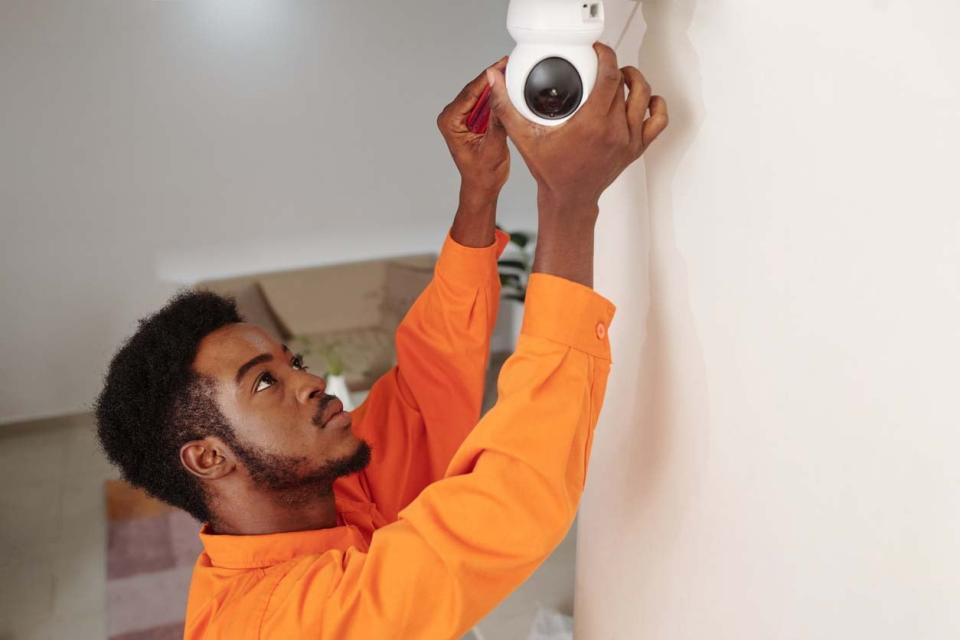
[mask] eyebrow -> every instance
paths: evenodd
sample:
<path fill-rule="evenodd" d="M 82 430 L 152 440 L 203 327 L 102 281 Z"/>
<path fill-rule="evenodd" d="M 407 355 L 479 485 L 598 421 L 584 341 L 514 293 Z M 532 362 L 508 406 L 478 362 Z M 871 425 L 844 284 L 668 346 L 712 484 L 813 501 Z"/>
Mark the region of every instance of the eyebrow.
<path fill-rule="evenodd" d="M 246 373 L 253 367 L 259 364 L 273 360 L 273 356 L 267 353 L 263 353 L 254 357 L 245 363 L 238 369 L 235 380 L 236 384 L 240 383 Z M 286 353 L 290 352 L 286 344 L 282 344 L 283 351 Z"/>

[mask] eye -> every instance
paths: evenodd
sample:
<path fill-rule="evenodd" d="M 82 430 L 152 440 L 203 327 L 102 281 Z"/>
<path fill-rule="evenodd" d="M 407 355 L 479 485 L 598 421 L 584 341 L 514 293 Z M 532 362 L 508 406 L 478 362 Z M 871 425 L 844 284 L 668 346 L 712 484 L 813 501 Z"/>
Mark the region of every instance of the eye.
<path fill-rule="evenodd" d="M 256 393 L 272 386 L 277 380 L 268 372 L 264 372 L 256 382 L 254 392 Z M 291 366 L 296 369 L 301 370 L 307 370 L 309 367 L 303 364 L 303 355 L 298 353 L 294 355 L 291 361 Z"/>
<path fill-rule="evenodd" d="M 257 381 L 255 388 L 255 393 L 259 392 L 264 389 L 269 387 L 276 381 L 273 377 L 269 372 L 265 372 Z M 267 382 L 271 383 L 264 387 L 262 385 Z"/>

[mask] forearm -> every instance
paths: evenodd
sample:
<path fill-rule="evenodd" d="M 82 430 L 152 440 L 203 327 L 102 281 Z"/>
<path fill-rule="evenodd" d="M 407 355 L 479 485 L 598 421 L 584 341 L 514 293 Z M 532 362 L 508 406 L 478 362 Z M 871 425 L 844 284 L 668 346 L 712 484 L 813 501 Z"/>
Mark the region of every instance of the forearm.
<path fill-rule="evenodd" d="M 495 229 L 493 222 L 494 195 L 485 199 L 464 198 L 457 219 L 456 230 L 445 239 L 434 268 L 434 277 L 406 312 L 395 332 L 396 366 L 373 386 L 360 418 L 354 413 L 354 431 L 379 451 L 365 471 L 369 492 L 388 522 L 428 484 L 441 477 L 451 458 L 480 418 L 491 336 L 495 327 L 500 296 L 497 260 L 507 240 L 504 233 Z M 481 234 L 491 232 L 493 240 L 487 243 Z M 482 247 L 471 247 L 471 234 L 477 242 Z"/>
<path fill-rule="evenodd" d="M 474 188 L 467 185 L 462 185 L 460 190 L 459 205 L 450 233 L 454 241 L 466 247 L 480 248 L 492 245 L 495 240 L 496 209 L 499 192 L 491 192 Z"/>
<path fill-rule="evenodd" d="M 532 271 L 552 274 L 592 288 L 593 284 L 594 233 L 598 204 L 577 204 L 569 202 L 557 202 L 544 197 L 538 197 L 538 208 L 539 226 L 537 246 Z"/>
<path fill-rule="evenodd" d="M 595 333 L 598 322 L 609 327 L 615 310 L 613 304 L 590 289 L 550 275 L 533 275 L 530 280 L 523 326 L 517 347 L 498 374 L 499 401 L 482 418 L 451 459 L 443 478 L 425 487 L 400 514 L 396 523 L 378 530 L 366 555 L 352 559 L 363 566 L 346 566 L 344 577 L 336 583 L 341 591 L 366 594 L 386 587 L 406 597 L 400 601 L 371 597 L 372 607 L 358 599 L 336 603 L 336 616 L 347 610 L 354 619 L 343 624 L 365 625 L 363 637 L 385 637 L 456 638 L 531 575 L 568 532 L 583 493 L 596 423 L 602 408 L 610 365 L 609 336 Z"/>

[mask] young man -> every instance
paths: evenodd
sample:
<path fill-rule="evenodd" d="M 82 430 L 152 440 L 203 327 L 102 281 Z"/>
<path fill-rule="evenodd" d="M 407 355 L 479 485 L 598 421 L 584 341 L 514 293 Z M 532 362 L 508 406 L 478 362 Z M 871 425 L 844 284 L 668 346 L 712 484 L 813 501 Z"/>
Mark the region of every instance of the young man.
<path fill-rule="evenodd" d="M 141 324 L 113 359 L 97 408 L 99 434 L 106 452 L 131 482 L 198 517 L 204 549 L 194 568 L 185 627 L 186 638 L 457 638 L 528 577 L 564 537 L 577 510 L 610 365 L 607 331 L 616 307 L 592 290 L 593 234 L 600 195 L 667 125 L 666 106 L 634 67 L 618 68 L 613 50 L 598 44 L 598 81 L 588 101 L 568 123 L 548 130 L 522 118 L 504 92 L 504 58 L 468 85 L 437 120 L 463 178 L 459 209 L 436 265 L 434 279 L 413 306 L 396 333 L 398 365 L 375 384 L 363 405 L 349 415 L 293 354 L 258 327 L 242 322 L 232 301 L 204 292 L 184 292 Z M 496 198 L 509 173 L 508 134 L 538 182 L 539 236 L 521 335 L 498 380 L 499 402 L 479 422 L 484 373 L 499 297 L 497 258 L 508 239 L 494 228 Z M 484 135 L 469 133 L 464 121 L 488 80 L 492 82 L 490 126 Z"/>

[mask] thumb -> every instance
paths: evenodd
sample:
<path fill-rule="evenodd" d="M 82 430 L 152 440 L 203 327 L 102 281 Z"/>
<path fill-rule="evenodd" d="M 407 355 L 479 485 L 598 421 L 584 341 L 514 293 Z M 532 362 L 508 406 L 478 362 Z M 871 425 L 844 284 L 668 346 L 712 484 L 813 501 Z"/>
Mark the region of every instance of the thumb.
<path fill-rule="evenodd" d="M 521 125 L 524 118 L 513 105 L 509 98 L 506 88 L 505 78 L 503 72 L 494 67 L 486 69 L 486 74 L 488 82 L 491 86 L 489 101 L 490 101 L 491 116 L 495 116 L 500 125 L 506 129 L 507 133 L 511 133 Z"/>

